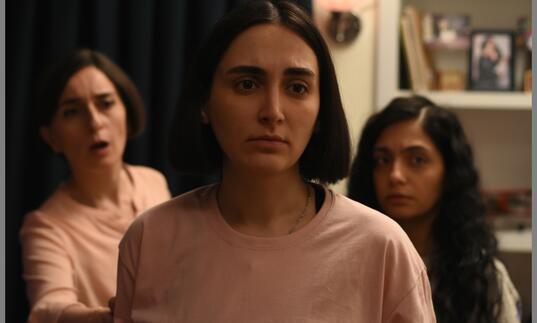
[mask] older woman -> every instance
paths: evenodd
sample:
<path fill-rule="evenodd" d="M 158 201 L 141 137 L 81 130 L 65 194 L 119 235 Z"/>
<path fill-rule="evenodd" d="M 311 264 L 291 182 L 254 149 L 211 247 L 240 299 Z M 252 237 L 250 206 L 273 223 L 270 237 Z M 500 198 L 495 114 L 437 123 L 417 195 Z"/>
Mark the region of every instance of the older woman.
<path fill-rule="evenodd" d="M 115 293 L 119 241 L 130 224 L 140 212 L 170 198 L 165 178 L 158 171 L 145 167 L 128 165 L 122 160 L 127 139 L 136 135 L 142 131 L 144 123 L 143 105 L 137 89 L 124 72 L 102 54 L 88 50 L 77 50 L 73 54 L 53 65 L 43 77 L 36 103 L 41 136 L 54 152 L 63 156 L 69 165 L 70 177 L 36 210 L 27 215 L 20 233 L 23 247 L 24 277 L 31 306 L 28 322 L 112 322 L 108 301 Z"/>

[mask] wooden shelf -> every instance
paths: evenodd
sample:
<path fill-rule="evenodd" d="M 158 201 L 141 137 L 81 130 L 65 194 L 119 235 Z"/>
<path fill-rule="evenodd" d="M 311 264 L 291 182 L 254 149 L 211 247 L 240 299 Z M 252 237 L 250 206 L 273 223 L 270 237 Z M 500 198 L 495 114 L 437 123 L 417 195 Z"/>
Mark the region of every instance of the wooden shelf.
<path fill-rule="evenodd" d="M 532 110 L 532 94 L 523 92 L 493 92 L 471 91 L 424 91 L 422 92 L 415 92 L 415 94 L 426 96 L 438 105 L 448 108 L 473 109 L 485 109 L 492 110 L 496 109 L 505 110 Z M 397 96 L 408 96 L 414 94 L 414 92 L 403 90 L 397 90 Z"/>
<path fill-rule="evenodd" d="M 399 89 L 399 63 L 400 33 L 399 26 L 401 7 L 401 0 L 379 0 L 378 5 L 379 14 L 377 51 L 376 81 L 375 110 L 379 110 L 386 106 L 395 96 L 410 95 L 410 91 Z M 531 110 L 532 93 L 502 91 L 494 92 L 462 91 L 458 92 L 444 91 L 427 91 L 418 93 L 426 96 L 439 105 L 451 108 L 472 109 L 513 110 Z"/>
<path fill-rule="evenodd" d="M 455 41 L 451 43 L 446 43 L 438 41 L 434 41 L 426 42 L 424 44 L 426 48 L 433 51 L 440 50 L 462 51 L 470 50 L 469 49 L 469 40 L 467 39 L 461 39 Z"/>
<path fill-rule="evenodd" d="M 503 252 L 516 252 L 531 253 L 532 249 L 532 232 L 529 228 L 525 230 L 496 230 L 495 234 L 498 241 L 498 249 Z"/>

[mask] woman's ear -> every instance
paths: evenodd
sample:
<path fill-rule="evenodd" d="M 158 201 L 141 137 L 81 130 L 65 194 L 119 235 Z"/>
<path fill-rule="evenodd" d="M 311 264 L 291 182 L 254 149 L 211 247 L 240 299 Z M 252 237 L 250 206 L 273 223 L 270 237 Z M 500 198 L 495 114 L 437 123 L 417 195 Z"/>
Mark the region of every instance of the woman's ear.
<path fill-rule="evenodd" d="M 43 126 L 41 127 L 40 128 L 40 133 L 41 137 L 49 146 L 55 153 L 61 153 L 61 150 L 56 138 L 52 133 L 49 127 Z"/>
<path fill-rule="evenodd" d="M 208 124 L 210 123 L 208 115 L 206 109 L 207 111 L 207 105 L 204 105 L 201 110 L 201 119 L 203 124 Z"/>

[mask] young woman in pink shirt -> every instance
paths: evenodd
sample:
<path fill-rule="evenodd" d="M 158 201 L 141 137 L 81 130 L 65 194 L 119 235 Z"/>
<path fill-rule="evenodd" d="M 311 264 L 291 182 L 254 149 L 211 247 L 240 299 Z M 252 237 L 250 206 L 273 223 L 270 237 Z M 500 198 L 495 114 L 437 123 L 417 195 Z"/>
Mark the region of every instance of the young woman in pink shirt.
<path fill-rule="evenodd" d="M 156 170 L 146 167 L 128 165 L 122 160 L 127 139 L 139 134 L 143 129 L 145 119 L 142 100 L 134 84 L 122 70 L 102 54 L 89 50 L 78 50 L 49 68 L 43 76 L 38 88 L 36 116 L 39 123 L 41 136 L 51 149 L 64 158 L 70 168 L 70 175 L 40 207 L 27 215 L 20 233 L 23 253 L 24 278 L 31 307 L 28 323 L 68 322 L 112 322 L 112 315 L 107 303 L 115 293 L 118 250 L 119 241 L 130 224 L 139 213 L 156 204 L 167 200 L 170 196 L 165 178 Z"/>
<path fill-rule="evenodd" d="M 180 173 L 219 174 L 219 182 L 184 194 L 145 213 L 131 225 L 120 245 L 117 297 L 114 316 L 116 322 L 412 322 L 435 323 L 425 266 L 406 235 L 395 222 L 373 210 L 333 192 L 324 185 L 346 177 L 350 160 L 350 141 L 334 69 L 327 46 L 308 15 L 294 4 L 284 1 L 252 1 L 229 13 L 218 22 L 199 53 L 179 101 L 170 148 L 173 164 Z"/>

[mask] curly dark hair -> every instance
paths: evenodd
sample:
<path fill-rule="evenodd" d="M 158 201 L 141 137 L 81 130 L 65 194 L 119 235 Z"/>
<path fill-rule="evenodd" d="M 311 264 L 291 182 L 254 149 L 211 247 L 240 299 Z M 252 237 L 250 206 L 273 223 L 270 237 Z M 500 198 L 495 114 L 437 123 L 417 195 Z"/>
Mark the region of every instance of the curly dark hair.
<path fill-rule="evenodd" d="M 378 138 L 386 128 L 396 123 L 417 118 L 424 113 L 423 128 L 441 154 L 445 165 L 445 172 L 441 197 L 437 204 L 439 211 L 432 224 L 432 232 L 435 245 L 433 254 L 428 259 L 428 273 L 431 283 L 434 306 L 438 322 L 480 322 L 487 323 L 496 322 L 499 316 L 501 293 L 498 282 L 494 259 L 497 253 L 497 241 L 484 219 L 484 206 L 479 187 L 479 177 L 474 164 L 472 150 L 459 121 L 454 113 L 436 105 L 425 97 L 415 96 L 407 98 L 397 98 L 391 101 L 385 109 L 369 118 L 362 132 L 356 157 L 353 163 L 348 188 L 349 197 L 373 208 L 380 209 L 375 193 L 373 177 L 374 166 L 373 149 Z"/>

